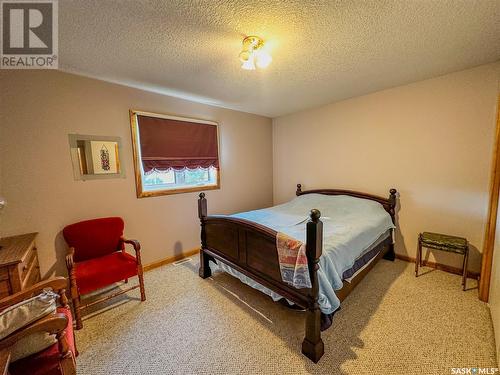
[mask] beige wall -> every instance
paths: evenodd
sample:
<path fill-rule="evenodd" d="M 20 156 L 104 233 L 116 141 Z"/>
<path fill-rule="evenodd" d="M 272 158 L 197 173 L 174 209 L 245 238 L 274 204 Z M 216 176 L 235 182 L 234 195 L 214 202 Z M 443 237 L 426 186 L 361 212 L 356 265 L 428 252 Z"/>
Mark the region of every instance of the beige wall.
<path fill-rule="evenodd" d="M 60 72 L 38 71 L 0 71 L 0 193 L 8 199 L 8 206 L 0 215 L 0 236 L 38 230 L 42 271 L 53 270 L 55 260 L 59 259 L 59 272 L 65 247 L 59 232 L 65 224 L 92 217 L 119 215 L 126 219 L 126 235 L 141 239 L 144 249 L 144 262 L 149 263 L 198 246 L 198 223 L 196 217 L 196 193 L 141 199 L 135 198 L 128 112 L 129 108 L 199 117 L 219 121 L 221 128 L 222 190 L 208 192 L 209 212 L 226 213 L 262 207 L 272 204 L 273 171 L 270 164 L 274 157 L 274 203 L 280 203 L 292 197 L 298 181 L 306 188 L 321 187 L 351 188 L 384 195 L 392 185 L 401 191 L 397 253 L 414 256 L 417 232 L 431 230 L 467 236 L 474 247 L 471 262 L 472 269 L 478 270 L 484 230 L 500 65 L 497 63 L 344 101 L 275 119 L 271 141 L 271 119 L 196 103 Z M 73 180 L 67 137 L 68 133 L 111 135 L 121 136 L 123 143 L 126 178 L 83 182 Z M 460 259 L 439 254 L 437 261 L 459 267 Z"/>
<path fill-rule="evenodd" d="M 258 116 L 196 103 L 56 71 L 2 71 L 0 75 L 0 112 L 3 116 L 1 124 L 0 153 L 1 187 L 9 205 L 3 211 L 0 236 L 32 231 L 40 232 L 38 243 L 42 273 L 54 270 L 54 263 L 58 260 L 57 272 L 65 271 L 62 261 L 65 248 L 60 232 L 65 225 L 79 220 L 112 215 L 122 216 L 126 220 L 125 236 L 140 239 L 143 249 L 143 262 L 148 263 L 199 247 L 199 222 L 197 216 L 197 193 L 191 193 L 140 199 L 136 199 L 128 112 L 130 108 L 162 113 L 171 113 L 218 121 L 220 126 L 221 168 L 221 190 L 207 192 L 209 213 L 227 213 L 258 208 L 272 204 L 272 128 L 270 119 Z M 126 179 L 74 181 L 68 142 L 68 133 L 121 136 L 123 144 L 123 156 Z"/>
<path fill-rule="evenodd" d="M 324 187 L 347 188 L 387 196 L 389 188 L 396 187 L 400 193 L 399 228 L 396 249 L 397 253 L 414 257 L 418 232 L 433 231 L 466 236 L 473 246 L 470 267 L 478 272 L 487 211 L 490 167 L 494 133 L 500 62 L 335 103 L 325 106 L 278 118 L 273 121 L 274 204 L 283 202 L 294 196 L 295 184 L 301 182 L 305 189 Z M 457 267 L 461 266 L 461 258 L 437 253 L 435 260 L 431 254 L 430 259 Z"/>

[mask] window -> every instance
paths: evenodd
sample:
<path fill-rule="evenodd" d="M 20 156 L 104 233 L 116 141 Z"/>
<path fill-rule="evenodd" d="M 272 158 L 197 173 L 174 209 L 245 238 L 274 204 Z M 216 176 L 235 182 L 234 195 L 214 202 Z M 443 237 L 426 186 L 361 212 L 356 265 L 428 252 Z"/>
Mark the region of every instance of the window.
<path fill-rule="evenodd" d="M 217 123 L 209 121 L 135 111 L 130 111 L 136 180 L 137 196 L 144 197 L 213 189 L 218 189 L 220 185 L 218 138 L 218 127 Z"/>

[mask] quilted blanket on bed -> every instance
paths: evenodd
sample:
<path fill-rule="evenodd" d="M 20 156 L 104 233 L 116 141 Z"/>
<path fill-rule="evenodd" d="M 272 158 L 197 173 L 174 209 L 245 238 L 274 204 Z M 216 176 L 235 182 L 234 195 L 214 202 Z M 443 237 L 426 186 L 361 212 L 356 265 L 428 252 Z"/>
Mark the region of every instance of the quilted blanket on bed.
<path fill-rule="evenodd" d="M 288 284 L 298 289 L 305 288 L 311 288 L 311 283 L 310 278 L 305 244 L 279 231 L 276 236 L 276 244 L 281 275 L 283 281 Z"/>

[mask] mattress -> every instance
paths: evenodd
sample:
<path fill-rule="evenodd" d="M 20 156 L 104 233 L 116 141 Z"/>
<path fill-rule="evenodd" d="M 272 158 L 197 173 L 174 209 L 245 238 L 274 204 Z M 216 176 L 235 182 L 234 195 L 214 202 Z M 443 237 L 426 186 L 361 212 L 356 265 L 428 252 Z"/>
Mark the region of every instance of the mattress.
<path fill-rule="evenodd" d="M 265 209 L 240 213 L 230 216 L 251 221 L 268 227 L 276 231 L 284 233 L 305 243 L 305 230 L 309 212 L 314 208 L 318 209 L 322 212 L 323 232 L 323 252 L 319 262 L 318 278 L 319 282 L 319 296 L 318 301 L 323 314 L 332 314 L 340 305 L 340 301 L 334 292 L 342 288 L 344 279 L 350 277 L 377 255 L 376 251 L 372 253 L 373 248 L 389 236 L 394 227 L 390 216 L 385 210 L 380 203 L 371 200 L 342 195 L 336 196 L 330 196 L 318 194 L 307 194 L 295 198 L 291 201 L 284 204 Z M 275 300 L 280 300 L 281 296 L 221 262 L 210 264 L 213 271 L 221 270 L 236 277 L 246 284 L 270 296 Z"/>
<path fill-rule="evenodd" d="M 379 244 L 391 236 L 391 231 L 388 231 L 383 234 L 364 252 L 355 260 L 354 265 L 343 273 L 342 279 L 349 282 L 360 272 L 367 266 L 369 265 L 374 258 L 378 255 L 379 251 L 377 247 Z"/>

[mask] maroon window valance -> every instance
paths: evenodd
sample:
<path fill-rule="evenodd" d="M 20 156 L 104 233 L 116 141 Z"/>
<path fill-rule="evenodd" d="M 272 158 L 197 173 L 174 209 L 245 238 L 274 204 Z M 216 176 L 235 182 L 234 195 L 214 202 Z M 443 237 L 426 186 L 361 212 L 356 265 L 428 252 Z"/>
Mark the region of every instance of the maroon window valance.
<path fill-rule="evenodd" d="M 141 155 L 144 172 L 148 172 L 154 169 L 161 170 L 191 168 L 189 169 L 214 167 L 219 169 L 217 130 L 217 125 L 179 120 L 138 115 L 137 116 L 141 149 Z"/>

